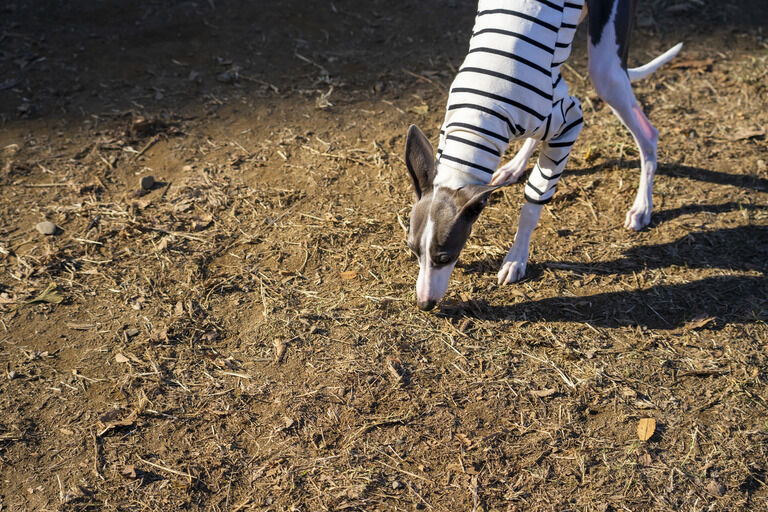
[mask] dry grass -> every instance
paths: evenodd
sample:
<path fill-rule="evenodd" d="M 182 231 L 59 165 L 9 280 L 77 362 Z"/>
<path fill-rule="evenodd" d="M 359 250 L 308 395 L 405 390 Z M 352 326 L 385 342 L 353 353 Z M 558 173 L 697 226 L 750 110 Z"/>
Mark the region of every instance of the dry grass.
<path fill-rule="evenodd" d="M 4 108 L 0 249 L 0 362 L 6 373 L 0 381 L 0 505 L 10 510 L 602 510 L 758 510 L 768 505 L 768 352 L 766 254 L 768 247 L 768 152 L 766 148 L 765 43 L 749 25 L 735 29 L 738 43 L 711 54 L 723 33 L 701 35 L 709 20 L 686 26 L 690 39 L 682 68 L 665 70 L 636 89 L 663 135 L 652 227 L 632 234 L 620 227 L 637 185 L 637 154 L 624 129 L 576 73 L 586 68 L 583 52 L 575 52 L 568 80 L 583 101 L 587 123 L 567 174 L 536 232 L 527 280 L 510 288 L 495 286 L 495 272 L 512 239 L 522 192 L 517 185 L 500 192 L 484 214 L 465 252 L 448 297 L 434 314 L 422 314 L 413 305 L 414 265 L 403 242 L 410 190 L 400 156 L 406 125 L 415 119 L 434 136 L 439 125 L 447 86 L 461 58 L 466 33 L 447 30 L 458 14 L 470 24 L 472 8 L 465 6 L 437 16 L 447 56 L 425 46 L 410 56 L 381 56 L 335 42 L 353 28 L 366 45 L 403 25 L 420 34 L 422 18 L 403 6 L 382 17 L 383 3 L 351 9 L 327 36 L 336 14 L 328 6 L 308 8 L 281 31 L 263 32 L 266 46 L 293 59 L 261 74 L 267 56 L 240 51 L 228 37 L 198 36 L 220 60 L 177 54 L 173 37 L 142 57 L 147 66 L 171 56 L 184 64 L 176 74 L 150 67 L 153 79 L 131 74 L 137 85 L 119 89 L 122 71 L 102 62 L 91 43 L 84 54 L 104 82 L 68 92 L 71 105 L 84 105 L 88 116 L 56 116 L 57 98 L 40 94 L 27 109 Z M 639 31 L 637 54 L 645 58 L 674 40 L 675 10 L 662 1 L 640 11 L 656 23 Z M 227 21 L 235 37 L 254 32 L 217 2 L 200 9 L 214 34 Z M 53 67 L 60 65 L 54 45 L 14 30 L 8 52 L 48 49 Z M 172 29 L 189 30 L 178 6 L 154 7 Z M 646 443 L 636 437 L 639 419 L 655 418 L 656 430 Z M 62 228 L 56 236 L 40 235 L 33 226 L 45 218 Z M 747 2 L 725 10 L 724 16 L 744 15 L 759 8 Z M 47 77 L 29 74 L 20 87 L 46 83 Z M 142 192 L 138 180 L 151 173 L 158 183 Z"/>

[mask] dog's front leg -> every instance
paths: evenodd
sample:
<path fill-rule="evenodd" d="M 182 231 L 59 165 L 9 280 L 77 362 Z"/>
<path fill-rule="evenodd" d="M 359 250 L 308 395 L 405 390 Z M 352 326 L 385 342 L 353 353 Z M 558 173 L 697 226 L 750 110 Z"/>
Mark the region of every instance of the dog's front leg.
<path fill-rule="evenodd" d="M 498 284 L 509 284 L 519 280 L 524 277 L 529 254 L 529 247 L 532 234 L 538 224 L 543 206 L 542 204 L 536 204 L 526 201 L 521 210 L 518 224 L 518 228 L 513 245 L 504 259 L 502 266 L 498 274 Z"/>
<path fill-rule="evenodd" d="M 493 175 L 491 182 L 492 185 L 506 185 L 515 183 L 526 170 L 528 162 L 532 156 L 536 148 L 539 141 L 532 138 L 527 138 L 524 142 L 521 148 L 512 159 L 497 170 Z"/>

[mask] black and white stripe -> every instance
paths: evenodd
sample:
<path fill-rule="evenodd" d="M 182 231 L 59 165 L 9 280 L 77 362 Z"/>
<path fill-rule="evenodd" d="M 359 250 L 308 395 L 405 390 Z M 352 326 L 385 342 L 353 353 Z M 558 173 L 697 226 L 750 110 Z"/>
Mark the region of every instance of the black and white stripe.
<path fill-rule="evenodd" d="M 570 145 L 578 134 L 581 116 L 578 101 L 569 96 L 567 86 L 560 74 L 560 67 L 570 54 L 571 45 L 584 0 L 480 0 L 468 53 L 451 87 L 438 150 L 438 168 L 448 167 L 469 173 L 482 182 L 488 183 L 511 139 L 533 137 L 545 141 L 545 148 L 534 172 L 542 179 L 531 176 L 530 187 L 526 186 L 526 197 L 533 201 L 549 200 L 567 159 Z"/>

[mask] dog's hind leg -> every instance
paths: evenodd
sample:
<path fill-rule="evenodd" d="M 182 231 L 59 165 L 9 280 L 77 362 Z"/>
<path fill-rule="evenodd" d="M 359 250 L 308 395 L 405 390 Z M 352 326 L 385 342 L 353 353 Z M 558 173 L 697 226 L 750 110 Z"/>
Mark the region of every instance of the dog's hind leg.
<path fill-rule="evenodd" d="M 640 230 L 649 224 L 651 218 L 653 182 L 657 165 L 657 152 L 658 132 L 644 114 L 634 95 L 626 69 L 626 55 L 632 20 L 633 2 L 629 0 L 590 0 L 589 5 L 589 74 L 597 93 L 611 108 L 614 113 L 630 131 L 640 152 L 641 170 L 637 194 L 633 205 L 626 215 L 625 227 L 635 230 Z"/>
<path fill-rule="evenodd" d="M 495 171 L 491 181 L 491 185 L 506 185 L 515 183 L 526 170 L 528 162 L 532 156 L 536 148 L 539 141 L 532 138 L 528 138 L 524 142 L 521 148 L 511 160 Z"/>

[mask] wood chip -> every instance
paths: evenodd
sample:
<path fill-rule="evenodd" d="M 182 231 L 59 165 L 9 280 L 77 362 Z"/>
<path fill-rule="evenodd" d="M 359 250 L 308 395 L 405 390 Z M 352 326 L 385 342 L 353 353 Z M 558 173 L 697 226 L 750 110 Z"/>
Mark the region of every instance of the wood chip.
<path fill-rule="evenodd" d="M 275 362 L 279 363 L 282 362 L 284 356 L 287 348 L 287 342 L 284 340 L 274 340 L 273 344 L 274 348 L 274 354 Z"/>
<path fill-rule="evenodd" d="M 712 494 L 716 496 L 723 496 L 726 492 L 726 486 L 720 482 L 712 479 L 706 487 L 707 491 Z"/>
<path fill-rule="evenodd" d="M 357 272 L 353 271 L 345 271 L 340 273 L 340 275 L 343 280 L 350 280 L 354 279 L 358 276 Z"/>
<path fill-rule="evenodd" d="M 696 317 L 685 325 L 685 330 L 693 330 L 700 329 L 704 327 L 715 320 L 715 317 L 705 315 L 701 315 Z"/>
<path fill-rule="evenodd" d="M 126 465 L 121 469 L 120 474 L 124 477 L 130 479 L 134 479 L 137 477 L 134 465 Z"/>
<path fill-rule="evenodd" d="M 122 354 L 119 353 L 115 355 L 115 361 L 118 363 L 126 363 L 130 361 L 129 358 L 128 358 Z"/>
<path fill-rule="evenodd" d="M 702 71 L 706 70 L 713 65 L 715 59 L 711 58 L 705 59 L 696 59 L 680 60 L 673 63 L 669 65 L 669 69 L 694 69 Z"/>
<path fill-rule="evenodd" d="M 387 369 L 390 374 L 397 383 L 403 383 L 405 379 L 405 371 L 400 360 L 393 358 L 387 358 Z"/>
<path fill-rule="evenodd" d="M 545 398 L 553 396 L 556 392 L 556 388 L 543 388 L 545 389 L 535 390 L 531 390 L 531 395 L 535 397 L 541 398 Z"/>
<path fill-rule="evenodd" d="M 727 137 L 728 140 L 735 141 L 744 140 L 754 138 L 760 138 L 765 136 L 766 132 L 764 129 L 756 128 L 751 129 L 747 128 L 740 128 L 742 129 L 737 129 L 734 133 Z"/>

